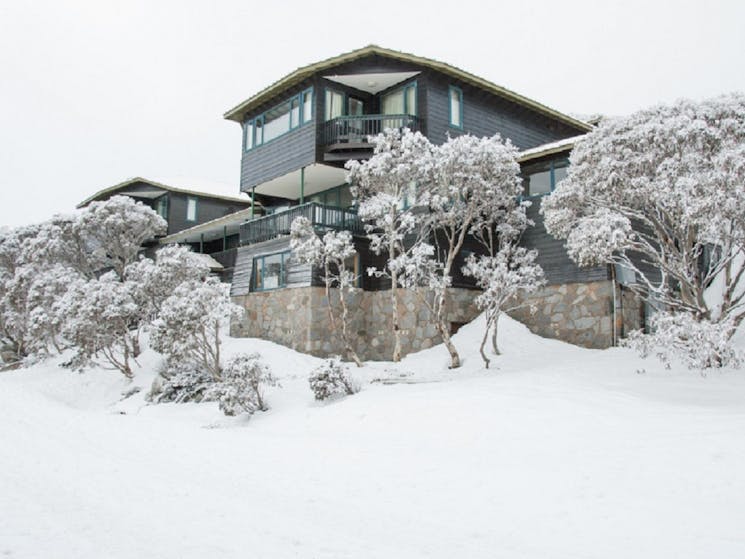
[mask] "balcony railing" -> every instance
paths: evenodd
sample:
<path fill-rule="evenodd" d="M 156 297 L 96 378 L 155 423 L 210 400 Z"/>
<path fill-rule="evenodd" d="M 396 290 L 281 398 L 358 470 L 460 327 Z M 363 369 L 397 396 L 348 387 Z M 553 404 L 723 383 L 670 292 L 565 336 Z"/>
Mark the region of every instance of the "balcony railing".
<path fill-rule="evenodd" d="M 418 117 L 411 115 L 381 115 L 344 116 L 335 118 L 325 122 L 322 131 L 321 141 L 323 145 L 345 147 L 340 144 L 350 144 L 350 147 L 362 147 L 369 145 L 368 136 L 376 135 L 389 128 L 397 129 L 408 128 L 413 131 L 420 130 Z"/>
<path fill-rule="evenodd" d="M 240 229 L 240 245 L 245 245 L 265 241 L 290 233 L 292 222 L 298 217 L 305 217 L 316 227 L 343 230 L 348 230 L 356 234 L 360 234 L 364 232 L 363 226 L 354 209 L 348 209 L 311 202 L 290 208 L 277 213 L 257 218 L 251 221 L 241 224 Z"/>

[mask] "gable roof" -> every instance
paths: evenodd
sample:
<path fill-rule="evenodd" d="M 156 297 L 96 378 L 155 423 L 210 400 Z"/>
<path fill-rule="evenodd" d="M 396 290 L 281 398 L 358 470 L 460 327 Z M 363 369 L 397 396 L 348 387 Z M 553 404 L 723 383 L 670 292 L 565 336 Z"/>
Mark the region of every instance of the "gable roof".
<path fill-rule="evenodd" d="M 101 197 L 137 183 L 145 183 L 166 191 L 180 193 L 195 196 L 205 197 L 245 204 L 250 204 L 250 198 L 239 197 L 240 191 L 238 187 L 221 183 L 210 182 L 193 179 L 177 178 L 150 179 L 142 177 L 134 177 L 114 185 L 100 190 L 76 206 L 80 208 Z"/>
<path fill-rule="evenodd" d="M 592 127 L 588 124 L 510 90 L 448 64 L 431 59 L 384 48 L 373 44 L 298 69 L 224 113 L 225 119 L 241 122 L 245 114 L 289 88 L 317 73 L 371 55 L 377 55 L 426 67 L 446 74 L 496 95 L 566 123 L 576 128 L 589 131 Z"/>
<path fill-rule="evenodd" d="M 587 135 L 583 134 L 544 144 L 522 151 L 518 154 L 517 161 L 521 163 L 547 156 L 571 151 L 577 143 Z"/>

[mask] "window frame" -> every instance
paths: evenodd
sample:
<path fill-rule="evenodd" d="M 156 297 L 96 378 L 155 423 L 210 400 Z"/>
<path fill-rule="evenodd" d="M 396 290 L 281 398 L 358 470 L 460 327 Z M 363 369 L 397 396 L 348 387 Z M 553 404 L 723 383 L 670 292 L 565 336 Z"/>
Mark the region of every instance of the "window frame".
<path fill-rule="evenodd" d="M 198 198 L 193 196 L 188 196 L 187 199 L 185 220 L 188 222 L 198 222 Z M 193 200 L 194 206 L 193 218 L 190 218 L 190 204 Z"/>
<path fill-rule="evenodd" d="M 448 86 L 448 112 L 449 116 L 448 121 L 450 127 L 460 130 L 464 130 L 464 107 L 463 92 L 461 88 L 453 85 Z M 453 99 L 452 94 L 454 93 L 458 94 L 458 100 L 460 121 L 459 125 L 453 122 Z"/>
<path fill-rule="evenodd" d="M 286 250 L 259 255 L 253 258 L 253 265 L 252 292 L 258 292 L 271 291 L 287 287 L 287 269 L 286 264 L 291 258 L 291 251 Z M 280 266 L 280 280 L 276 287 L 264 287 L 265 280 L 264 265 L 265 259 L 277 255 L 281 255 Z M 257 264 L 261 263 L 261 287 L 258 286 L 257 276 L 259 268 Z"/>
<path fill-rule="evenodd" d="M 243 151 L 248 152 L 260 147 L 268 144 L 312 122 L 313 118 L 314 102 L 313 87 L 309 87 L 288 98 L 257 115 L 243 122 Z M 288 114 L 288 128 L 277 136 L 265 141 L 264 127 L 265 123 L 265 115 L 283 106 L 286 105 L 289 107 Z M 292 113 L 292 106 L 293 102 L 298 102 L 298 122 L 293 124 Z M 306 115 L 304 100 L 306 99 L 306 95 L 310 95 L 309 110 L 309 114 Z M 251 137 L 249 142 L 249 126 Z M 258 138 L 258 131 L 262 138 Z"/>
<path fill-rule="evenodd" d="M 403 96 L 403 106 L 404 108 L 403 113 L 395 113 L 410 116 L 418 117 L 418 100 L 418 87 L 417 80 L 411 81 L 388 91 L 382 92 L 379 95 L 379 106 L 381 115 L 386 116 L 395 116 L 393 115 L 385 115 L 382 111 L 383 103 L 383 99 L 385 96 L 401 92 Z M 407 93 L 409 89 L 414 89 L 414 102 L 415 106 L 413 112 L 409 111 L 408 102 L 408 97 Z"/>
<path fill-rule="evenodd" d="M 523 198 L 537 198 L 549 195 L 555 190 L 557 182 L 556 177 L 556 169 L 568 169 L 569 166 L 569 162 L 568 158 L 561 158 L 559 159 L 551 159 L 548 161 L 549 167 L 549 191 L 540 193 L 532 194 L 530 192 L 530 176 L 537 173 L 529 173 L 527 174 L 521 171 L 521 175 L 526 183 L 523 190 Z M 537 165 L 543 162 L 538 161 L 530 164 L 527 167 L 531 165 Z M 546 172 L 545 170 L 543 171 L 536 171 L 539 172 Z"/>

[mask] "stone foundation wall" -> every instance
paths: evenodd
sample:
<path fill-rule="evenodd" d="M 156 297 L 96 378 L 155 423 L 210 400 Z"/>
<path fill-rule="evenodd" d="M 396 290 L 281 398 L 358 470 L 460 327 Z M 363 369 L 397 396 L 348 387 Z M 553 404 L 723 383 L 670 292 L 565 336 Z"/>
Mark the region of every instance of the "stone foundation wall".
<path fill-rule="evenodd" d="M 235 302 L 246 309 L 245 317 L 232 325 L 231 335 L 243 337 L 257 337 L 277 342 L 302 352 L 323 357 L 342 353 L 343 348 L 338 334 L 334 333 L 330 320 L 324 287 L 304 287 L 249 294 L 233 298 Z M 368 291 L 356 290 L 347 296 L 349 311 L 348 331 L 358 354 L 363 360 L 389 360 L 392 355 L 394 339 L 391 329 L 390 291 Z M 401 289 L 398 293 L 398 304 L 402 350 L 404 355 L 433 346 L 441 341 L 428 311 L 414 291 Z M 479 291 L 452 288 L 446 317 L 450 323 L 466 323 L 474 319 L 479 313 L 473 302 Z M 338 310 L 338 291 L 332 290 L 332 306 Z"/>
<path fill-rule="evenodd" d="M 323 357 L 343 353 L 340 334 L 335 333 L 330 321 L 325 290 L 321 287 L 303 287 L 257 293 L 236 297 L 233 301 L 247 309 L 244 318 L 232 325 L 231 334 L 235 336 L 261 338 L 273 341 L 305 353 Z M 526 324 L 531 331 L 541 336 L 558 339 L 589 348 L 605 348 L 613 345 L 613 284 L 610 280 L 596 282 L 549 285 L 530 298 L 532 309 L 527 306 L 511 313 L 514 318 Z M 358 354 L 363 360 L 389 360 L 392 354 L 394 339 L 391 329 L 390 291 L 355 291 L 347 296 L 349 311 L 348 331 Z M 403 355 L 428 348 L 441 342 L 428 310 L 415 291 L 402 289 L 397 292 Z M 616 287 L 616 333 L 620 337 L 641 326 L 641 302 L 630 290 Z M 479 291 L 452 288 L 447 318 L 451 324 L 468 323 L 480 313 L 473 302 Z M 338 291 L 332 290 L 332 307 L 338 308 Z"/>
<path fill-rule="evenodd" d="M 526 324 L 531 331 L 541 336 L 558 339 L 588 348 L 606 348 L 613 345 L 613 281 L 597 281 L 588 283 L 572 283 L 547 286 L 530 297 L 530 305 L 511 313 L 514 318 Z M 639 326 L 639 299 L 629 291 L 617 288 L 616 299 L 616 333 L 619 337 Z"/>

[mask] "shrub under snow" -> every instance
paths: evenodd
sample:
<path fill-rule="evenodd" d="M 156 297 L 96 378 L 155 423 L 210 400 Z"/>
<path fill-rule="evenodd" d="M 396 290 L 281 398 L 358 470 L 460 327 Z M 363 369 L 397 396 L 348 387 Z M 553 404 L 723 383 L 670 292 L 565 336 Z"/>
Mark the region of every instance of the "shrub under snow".
<path fill-rule="evenodd" d="M 340 358 L 337 357 L 326 360 L 311 372 L 309 379 L 310 387 L 314 394 L 316 400 L 325 400 L 331 397 L 339 395 L 351 395 L 359 392 L 359 385 L 351 379 L 348 366 L 341 362 Z"/>

